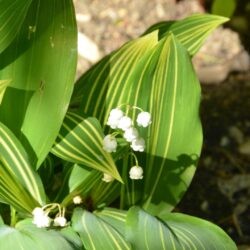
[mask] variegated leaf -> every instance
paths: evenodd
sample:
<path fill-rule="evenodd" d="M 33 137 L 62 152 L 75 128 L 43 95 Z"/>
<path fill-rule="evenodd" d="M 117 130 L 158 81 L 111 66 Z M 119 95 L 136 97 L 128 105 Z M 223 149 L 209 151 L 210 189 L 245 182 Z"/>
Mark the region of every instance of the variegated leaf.
<path fill-rule="evenodd" d="M 25 209 L 31 211 L 34 206 L 38 204 L 44 204 L 46 199 L 41 180 L 38 174 L 34 171 L 29 162 L 29 158 L 22 145 L 9 129 L 4 125 L 0 122 L 0 159 L 1 167 L 0 165 L 1 189 L 1 195 L 3 199 L 11 204 L 15 203 L 15 198 L 20 207 L 22 207 L 22 202 Z"/>
<path fill-rule="evenodd" d="M 9 46 L 16 36 L 26 16 L 29 7 L 32 1 L 33 0 L 3 0 L 5 1 L 0 1 L 0 25 L 1 23 L 0 30 L 0 53 L 1 53 Z"/>
<path fill-rule="evenodd" d="M 12 7 L 14 12 L 8 17 L 14 22 L 19 22 L 20 29 L 15 29 L 16 34 L 14 39 L 1 55 L 0 66 L 0 79 L 11 79 L 10 85 L 6 91 L 0 107 L 0 121 L 6 125 L 18 138 L 27 150 L 33 151 L 32 164 L 39 168 L 49 152 L 59 131 L 66 112 L 73 89 L 76 66 L 77 54 L 77 34 L 74 10 L 72 0 L 17 0 L 11 1 L 3 0 L 0 4 L 6 7 L 4 10 L 0 8 L 0 21 Z M 1 30 L 1 38 L 10 33 L 11 29 Z M 21 15 L 24 20 L 22 23 L 18 15 Z M 28 7 L 26 16 L 23 10 Z M 7 22 L 8 18 L 0 24 Z"/>
<path fill-rule="evenodd" d="M 174 249 L 178 250 L 181 249 L 186 250 L 190 249 L 195 250 L 236 250 L 237 248 L 231 238 L 221 229 L 217 226 L 207 221 L 183 214 L 173 213 L 168 213 L 165 217 L 161 217 L 160 220 L 144 212 L 137 207 L 133 207 L 128 212 L 126 222 L 126 233 L 127 239 L 132 245 L 132 250 L 151 249 Z"/>
<path fill-rule="evenodd" d="M 82 241 L 85 248 L 91 250 L 103 249 L 116 250 L 127 250 L 131 249 L 130 244 L 116 229 L 106 222 L 93 214 L 85 210 L 80 209 L 75 209 L 73 214 L 72 221 L 72 226 L 75 231 L 80 235 Z"/>
<path fill-rule="evenodd" d="M 61 130 L 54 146 L 51 152 L 57 156 L 61 158 L 70 162 L 77 163 L 81 165 L 89 167 L 111 175 L 118 180 L 122 181 L 118 171 L 112 158 L 111 154 L 107 153 L 103 148 L 103 141 L 104 135 L 100 124 L 96 118 L 91 117 L 87 118 L 83 118 L 83 117 L 74 113 L 70 112 L 66 116 Z"/>
<path fill-rule="evenodd" d="M 216 27 L 230 19 L 221 16 L 206 14 L 195 14 L 182 20 L 176 21 L 168 21 L 159 23 L 154 25 L 148 29 L 145 33 L 146 34 L 150 33 L 156 30 L 160 31 L 159 32 L 159 40 L 166 36 L 168 32 L 172 32 L 183 46 L 187 49 L 190 55 L 194 55 L 200 48 L 208 36 Z"/>
<path fill-rule="evenodd" d="M 0 80 L 0 106 L 2 101 L 2 100 L 7 87 L 8 87 L 9 84 L 11 80 Z"/>

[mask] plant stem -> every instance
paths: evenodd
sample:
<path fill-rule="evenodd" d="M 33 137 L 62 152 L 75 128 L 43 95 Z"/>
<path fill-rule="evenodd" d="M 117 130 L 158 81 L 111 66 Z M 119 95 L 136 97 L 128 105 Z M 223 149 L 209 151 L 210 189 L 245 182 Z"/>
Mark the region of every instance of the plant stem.
<path fill-rule="evenodd" d="M 10 205 L 10 210 L 11 220 L 10 224 L 13 228 L 15 226 L 16 222 L 16 210 L 11 206 Z"/>
<path fill-rule="evenodd" d="M 134 205 L 135 203 L 135 183 L 133 179 L 132 182 L 132 193 L 131 191 L 132 204 L 130 205 Z"/>
<path fill-rule="evenodd" d="M 124 209 L 125 199 L 125 195 L 126 189 L 128 190 L 127 174 L 128 168 L 128 159 L 129 155 L 127 153 L 126 155 L 123 159 L 122 176 L 123 181 L 124 179 L 124 184 L 121 184 L 120 199 L 120 209 Z"/>

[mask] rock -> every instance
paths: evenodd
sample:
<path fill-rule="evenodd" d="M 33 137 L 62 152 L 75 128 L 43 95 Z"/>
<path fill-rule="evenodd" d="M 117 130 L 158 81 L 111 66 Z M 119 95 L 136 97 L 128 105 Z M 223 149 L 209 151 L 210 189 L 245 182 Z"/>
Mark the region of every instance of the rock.
<path fill-rule="evenodd" d="M 193 61 L 195 68 L 199 78 L 202 83 L 210 84 L 214 84 L 219 83 L 225 80 L 230 72 L 235 70 L 240 71 L 245 71 L 249 69 L 250 65 L 250 58 L 248 54 L 244 49 L 242 45 L 238 34 L 230 29 L 226 28 L 219 27 L 210 35 L 198 53 L 194 56 Z"/>
<path fill-rule="evenodd" d="M 239 146 L 238 151 L 242 154 L 246 155 L 250 155 L 250 139 L 247 140 Z"/>
<path fill-rule="evenodd" d="M 93 63 L 97 62 L 101 57 L 101 55 L 97 45 L 88 37 L 84 34 L 80 32 L 78 32 L 78 54 L 90 62 Z"/>
<path fill-rule="evenodd" d="M 244 140 L 244 135 L 241 130 L 237 127 L 235 126 L 231 126 L 229 129 L 229 134 L 231 137 L 232 138 L 239 144 L 242 144 Z"/>

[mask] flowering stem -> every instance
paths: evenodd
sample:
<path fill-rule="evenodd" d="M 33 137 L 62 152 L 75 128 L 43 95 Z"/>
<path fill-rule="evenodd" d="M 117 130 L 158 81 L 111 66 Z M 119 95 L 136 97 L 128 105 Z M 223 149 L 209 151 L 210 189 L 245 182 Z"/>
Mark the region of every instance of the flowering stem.
<path fill-rule="evenodd" d="M 125 182 L 124 185 L 121 185 L 120 196 L 120 209 L 124 209 L 125 199 L 125 193 L 126 189 L 128 190 L 127 174 L 128 168 L 128 154 L 126 154 L 126 155 L 123 159 L 122 177 L 122 178 L 124 181 Z"/>
<path fill-rule="evenodd" d="M 130 153 L 133 157 L 135 161 L 135 165 L 138 166 L 139 164 L 138 165 L 138 160 L 135 154 L 131 151 Z"/>
<path fill-rule="evenodd" d="M 10 207 L 11 219 L 10 226 L 14 227 L 16 223 L 16 211 L 11 205 Z"/>
<path fill-rule="evenodd" d="M 135 183 L 133 179 L 132 182 L 132 190 L 131 194 L 132 204 L 130 205 L 134 205 L 135 203 Z"/>

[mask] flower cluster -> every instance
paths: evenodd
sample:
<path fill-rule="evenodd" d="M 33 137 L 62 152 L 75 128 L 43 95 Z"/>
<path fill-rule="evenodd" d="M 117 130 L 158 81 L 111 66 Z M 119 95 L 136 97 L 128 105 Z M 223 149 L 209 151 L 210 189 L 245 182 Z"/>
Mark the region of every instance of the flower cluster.
<path fill-rule="evenodd" d="M 108 118 L 107 125 L 108 125 L 113 129 L 119 129 L 125 140 L 130 143 L 130 147 L 131 147 L 133 151 L 137 151 L 142 152 L 145 150 L 145 141 L 142 137 L 141 138 L 137 129 L 133 124 L 132 120 L 129 116 L 125 115 L 123 111 L 119 108 L 114 108 L 116 109 L 112 109 Z M 109 134 L 104 137 L 103 144 L 103 149 L 108 152 L 110 153 L 112 152 L 116 152 L 117 144 L 116 138 L 113 134 Z M 145 128 L 151 124 L 151 116 L 149 112 L 141 111 L 138 115 L 136 121 L 136 122 L 139 127 L 143 127 Z M 113 133 L 116 134 L 118 133 Z"/>
<path fill-rule="evenodd" d="M 144 128 L 148 127 L 151 123 L 151 114 L 148 112 L 146 112 L 141 109 L 137 107 L 128 107 L 125 114 L 120 107 L 112 109 L 110 113 L 107 121 L 107 125 L 116 130 L 114 133 L 106 135 L 103 140 L 103 149 L 107 152 L 111 153 L 116 151 L 118 144 L 116 138 L 117 135 L 120 135 L 129 143 L 130 147 L 133 151 L 142 152 L 145 150 L 145 140 L 140 135 L 138 130 L 134 124 L 138 127 L 142 127 Z M 137 165 L 131 168 L 129 175 L 131 179 L 143 179 L 143 171 L 141 167 Z M 136 118 L 135 124 L 132 119 L 128 115 L 128 108 L 132 108 L 139 109 L 140 111 Z M 106 182 L 110 182 L 113 181 L 113 177 L 105 173 L 102 180 Z"/>
<path fill-rule="evenodd" d="M 36 225 L 39 228 L 43 228 L 50 227 L 53 221 L 53 226 L 60 227 L 64 227 L 67 225 L 67 221 L 65 217 L 64 218 L 64 213 L 65 213 L 64 209 L 61 209 L 60 205 L 56 203 L 52 203 L 52 204 L 45 205 L 44 207 L 37 207 L 32 211 L 33 219 L 32 223 Z M 59 212 L 55 217 L 54 219 L 53 219 L 49 217 L 49 213 L 57 207 L 59 211 Z"/>

